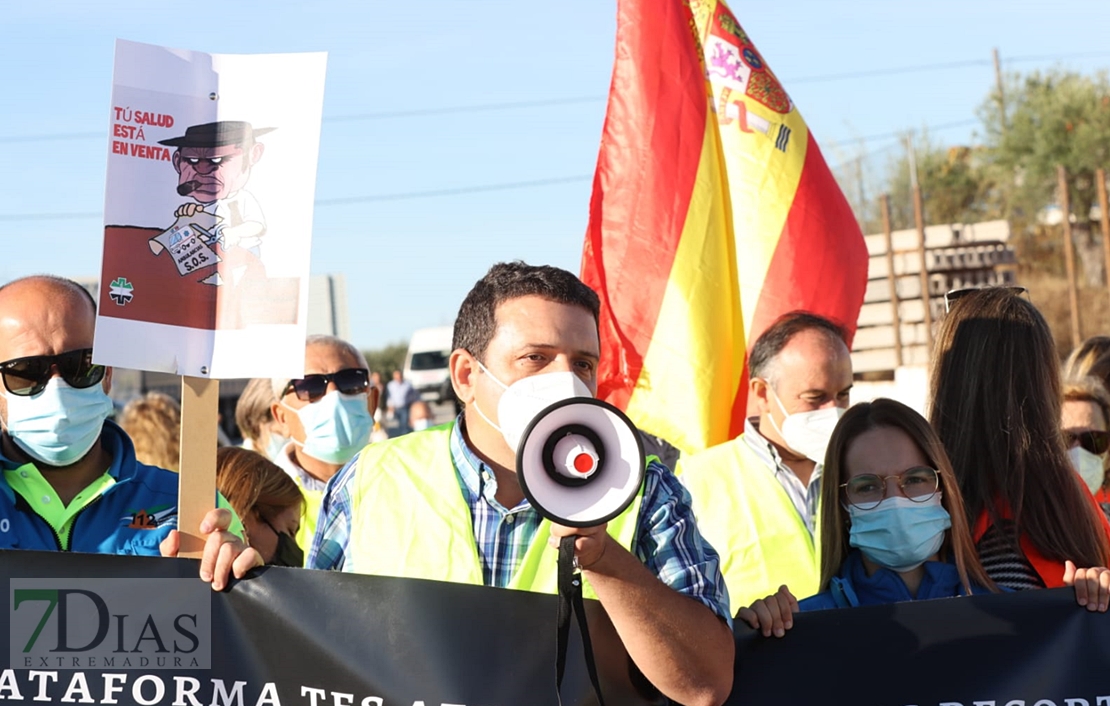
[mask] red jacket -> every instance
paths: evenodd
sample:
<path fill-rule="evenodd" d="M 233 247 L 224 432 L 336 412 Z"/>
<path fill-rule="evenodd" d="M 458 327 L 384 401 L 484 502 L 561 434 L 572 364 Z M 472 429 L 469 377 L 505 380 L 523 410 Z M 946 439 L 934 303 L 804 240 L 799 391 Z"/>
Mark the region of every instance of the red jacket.
<path fill-rule="evenodd" d="M 1056 588 L 1064 586 L 1063 578 L 1065 571 L 1065 563 L 1044 556 L 1034 545 L 1026 534 L 1022 533 L 1019 538 L 1019 545 L 1025 557 L 1040 577 L 1047 588 Z M 988 513 L 984 509 L 977 520 L 973 529 L 973 541 L 977 544 L 991 526 Z M 1095 503 L 1098 516 L 1101 520 L 1104 532 L 1110 537 L 1110 523 Z M 999 516 L 1004 519 L 1011 519 L 1011 514 L 1009 508 L 1004 506 L 1000 500 L 997 508 Z M 1093 504 L 1098 496 L 1092 499 Z M 1081 568 L 1094 568 L 1092 567 L 1077 567 Z M 1104 495 L 1104 490 L 1099 492 Z"/>

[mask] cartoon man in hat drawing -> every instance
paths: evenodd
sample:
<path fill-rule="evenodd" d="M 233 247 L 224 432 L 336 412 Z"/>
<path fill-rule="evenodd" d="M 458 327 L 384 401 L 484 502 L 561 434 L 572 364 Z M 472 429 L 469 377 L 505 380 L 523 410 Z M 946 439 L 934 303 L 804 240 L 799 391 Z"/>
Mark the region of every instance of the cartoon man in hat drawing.
<path fill-rule="evenodd" d="M 191 218 L 206 213 L 215 224 L 205 231 L 203 239 L 210 248 L 219 245 L 225 257 L 239 247 L 258 258 L 266 226 L 262 210 L 254 196 L 244 188 L 248 183 L 252 168 L 262 157 L 266 145 L 255 140 L 275 128 L 254 128 L 246 121 L 221 121 L 188 127 L 183 136 L 158 141 L 162 145 L 177 147 L 171 159 L 179 176 L 177 191 L 180 195 L 191 197 L 195 202 L 183 204 L 174 213 L 176 218 Z M 203 227 L 198 220 L 194 225 Z M 212 284 L 221 283 L 217 278 Z"/>

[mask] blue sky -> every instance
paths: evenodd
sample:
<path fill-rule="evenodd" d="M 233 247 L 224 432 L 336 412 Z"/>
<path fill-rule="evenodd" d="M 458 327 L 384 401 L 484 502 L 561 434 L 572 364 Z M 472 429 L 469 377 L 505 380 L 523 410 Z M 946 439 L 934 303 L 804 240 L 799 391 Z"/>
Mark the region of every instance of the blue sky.
<path fill-rule="evenodd" d="M 40 271 L 84 278 L 98 274 L 114 42 L 116 38 L 216 53 L 329 52 L 317 186 L 311 269 L 317 273 L 342 272 L 347 276 L 352 341 L 365 349 L 407 339 L 414 328 L 451 323 L 463 295 L 494 261 L 518 258 L 577 271 L 612 62 L 616 5 L 614 0 L 567 0 L 527 3 L 492 0 L 254 2 L 41 2 L 6 3 L 0 28 L 5 110 L 0 111 L 0 142 L 6 167 L 0 173 L 0 281 Z M 1062 13 L 1045 2 L 974 0 L 913 3 L 896 0 L 737 2 L 729 4 L 791 96 L 833 165 L 869 149 L 871 169 L 882 167 L 899 131 L 931 125 L 939 142 L 964 143 L 973 140 L 975 111 L 993 85 L 992 46 L 1000 50 L 1006 70 L 1029 71 L 1058 64 L 1088 73 L 1110 65 L 1110 3 L 1079 0 Z M 865 75 L 905 67 L 932 67 L 920 71 Z M 543 184 L 513 189 L 482 188 L 532 182 Z"/>

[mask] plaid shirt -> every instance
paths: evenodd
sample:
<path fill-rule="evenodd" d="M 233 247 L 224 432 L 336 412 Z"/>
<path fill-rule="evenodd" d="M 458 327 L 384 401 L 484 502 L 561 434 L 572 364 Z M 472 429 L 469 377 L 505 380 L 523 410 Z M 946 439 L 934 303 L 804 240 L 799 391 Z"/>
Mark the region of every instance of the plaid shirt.
<path fill-rule="evenodd" d="M 671 588 L 702 603 L 731 624 L 727 589 L 720 571 L 718 554 L 702 537 L 695 523 L 689 494 L 665 466 L 655 461 L 648 464 L 635 542 L 634 553 L 650 571 Z M 515 508 L 507 509 L 496 501 L 497 484 L 495 475 L 468 447 L 462 432 L 463 421 L 461 414 L 450 436 L 450 448 L 461 491 L 470 509 L 485 585 L 506 587 L 532 541 L 547 541 L 535 536 L 542 518 L 525 498 Z M 353 511 L 349 489 L 359 460 L 357 456 L 331 480 L 321 508 L 317 531 L 305 563 L 308 568 L 328 570 L 352 570 L 346 559 Z"/>

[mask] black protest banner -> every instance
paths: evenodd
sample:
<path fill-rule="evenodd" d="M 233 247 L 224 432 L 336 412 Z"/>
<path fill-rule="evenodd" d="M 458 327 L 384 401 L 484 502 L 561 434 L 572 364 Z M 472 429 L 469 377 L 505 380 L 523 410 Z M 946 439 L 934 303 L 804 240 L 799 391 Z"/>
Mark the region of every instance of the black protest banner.
<path fill-rule="evenodd" d="M 891 706 L 1110 706 L 1110 614 L 1091 613 L 1077 605 L 1073 589 L 1066 588 L 798 614 L 793 629 L 782 638 L 766 638 L 741 624 L 736 625 L 737 665 L 734 690 L 727 704 L 750 706 L 769 704 L 850 704 Z"/>
<path fill-rule="evenodd" d="M 271 568 L 218 594 L 198 580 L 196 561 L 13 551 L 0 551 L 0 574 L 9 588 L 4 623 L 9 637 L 0 682 L 0 702 L 199 706 L 541 706 L 558 704 L 554 686 L 556 597 L 437 582 Z M 886 706 L 1110 706 L 1110 617 L 1077 607 L 1071 588 L 800 614 L 784 639 L 765 638 L 738 624 L 735 688 L 727 704 L 870 704 Z M 667 703 L 635 671 L 599 603 L 587 601 L 591 633 L 606 703 L 621 706 Z M 596 704 L 586 673 L 577 632 L 573 632 L 562 704 L 584 706 Z"/>
<path fill-rule="evenodd" d="M 303 705 L 308 706 L 502 706 L 555 704 L 556 596 L 428 581 L 270 568 L 217 594 L 199 580 L 197 562 L 188 560 L 10 551 L 0 551 L 0 573 L 10 593 L 3 619 L 10 639 L 0 683 L 0 703 L 34 702 L 195 706 Z M 637 674 L 599 603 L 587 601 L 590 630 L 606 704 L 635 706 L 666 702 Z M 149 585 L 163 591 L 169 578 L 193 599 L 195 586 L 211 601 L 211 629 L 169 604 L 136 609 Z M 565 706 L 596 704 L 585 667 L 578 632 L 572 628 L 562 702 Z M 111 579 L 120 598 L 114 599 L 100 582 Z M 206 669 L 202 656 L 210 639 L 210 669 Z M 74 579 L 94 588 L 79 590 Z"/>

